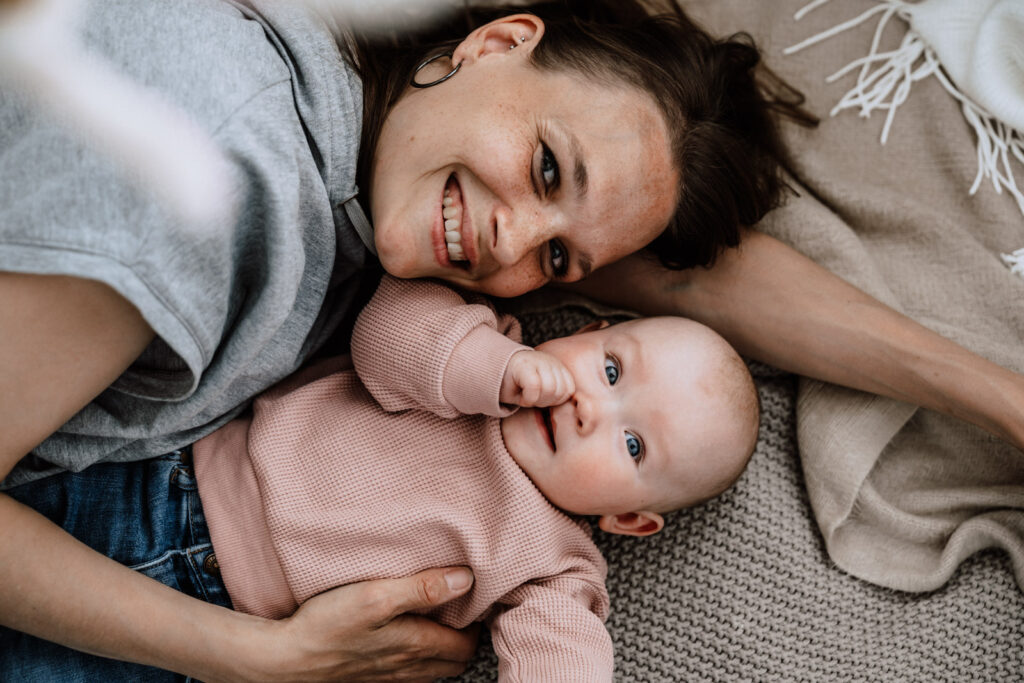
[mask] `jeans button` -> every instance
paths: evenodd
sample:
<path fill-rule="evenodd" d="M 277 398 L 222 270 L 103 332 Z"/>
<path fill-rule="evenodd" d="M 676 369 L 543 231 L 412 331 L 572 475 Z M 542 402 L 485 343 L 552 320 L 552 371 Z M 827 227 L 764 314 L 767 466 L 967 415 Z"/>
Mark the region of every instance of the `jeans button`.
<path fill-rule="evenodd" d="M 214 553 L 210 553 L 204 560 L 203 565 L 204 570 L 208 573 L 215 576 L 219 576 L 220 572 L 219 563 Z"/>

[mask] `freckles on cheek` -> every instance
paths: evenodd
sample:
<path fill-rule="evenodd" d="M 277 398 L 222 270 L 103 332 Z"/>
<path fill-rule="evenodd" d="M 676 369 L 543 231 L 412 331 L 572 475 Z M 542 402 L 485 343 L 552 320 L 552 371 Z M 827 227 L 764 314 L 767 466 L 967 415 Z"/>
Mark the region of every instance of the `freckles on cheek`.
<path fill-rule="evenodd" d="M 477 283 L 476 289 L 490 295 L 505 298 L 515 297 L 537 289 L 546 284 L 546 278 L 538 274 L 532 274 L 505 270 Z"/>
<path fill-rule="evenodd" d="M 527 123 L 530 119 L 515 107 L 498 105 L 490 108 L 476 120 L 476 125 L 462 131 L 462 135 L 472 147 L 481 153 L 475 159 L 490 171 L 489 183 L 502 184 L 508 186 L 520 184 L 527 181 L 537 140 L 536 127 Z"/>

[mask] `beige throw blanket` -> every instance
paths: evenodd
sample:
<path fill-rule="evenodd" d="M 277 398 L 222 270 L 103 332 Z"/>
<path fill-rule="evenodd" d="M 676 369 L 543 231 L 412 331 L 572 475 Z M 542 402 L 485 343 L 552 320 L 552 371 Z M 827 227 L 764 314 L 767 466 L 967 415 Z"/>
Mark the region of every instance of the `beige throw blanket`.
<path fill-rule="evenodd" d="M 790 56 L 781 55 L 786 47 L 853 17 L 872 6 L 870 0 L 831 2 L 796 22 L 791 18 L 805 0 L 688 0 L 683 6 L 715 35 L 748 30 L 765 51 L 767 64 L 806 95 L 808 108 L 823 119 L 816 131 L 786 124 L 783 134 L 795 160 L 791 172 L 800 195 L 772 214 L 759 226 L 858 286 L 934 330 L 1001 365 L 1024 373 L 1024 279 L 1009 272 L 998 255 L 1024 245 L 1024 218 L 1011 197 L 984 185 L 973 198 L 967 195 L 977 169 L 974 138 L 955 101 L 933 80 L 920 81 L 897 113 L 885 147 L 878 142 L 885 115 L 864 119 L 847 111 L 831 119 L 827 114 L 855 77 L 826 85 L 825 78 L 871 48 L 872 23 Z M 924 591 L 941 587 L 965 558 L 985 547 L 1001 547 L 1010 554 L 1018 585 L 1024 589 L 1024 454 L 978 429 L 926 410 L 811 380 L 801 380 L 798 401 L 799 448 L 810 499 L 830 556 L 843 569 L 865 580 L 901 590 Z M 894 20 L 882 42 L 897 46 L 907 25 Z"/>

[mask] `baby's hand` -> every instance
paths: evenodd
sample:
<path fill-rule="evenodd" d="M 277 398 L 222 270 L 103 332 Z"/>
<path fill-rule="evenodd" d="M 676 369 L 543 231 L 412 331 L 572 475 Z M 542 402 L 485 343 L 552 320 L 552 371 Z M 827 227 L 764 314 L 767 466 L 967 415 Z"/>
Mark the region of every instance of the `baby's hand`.
<path fill-rule="evenodd" d="M 544 352 L 532 350 L 524 350 L 515 353 L 510 359 L 503 378 L 500 393 L 500 401 L 505 404 L 510 404 L 525 407 L 543 407 L 556 405 L 567 401 L 575 390 L 573 377 L 568 370 L 557 358 Z"/>

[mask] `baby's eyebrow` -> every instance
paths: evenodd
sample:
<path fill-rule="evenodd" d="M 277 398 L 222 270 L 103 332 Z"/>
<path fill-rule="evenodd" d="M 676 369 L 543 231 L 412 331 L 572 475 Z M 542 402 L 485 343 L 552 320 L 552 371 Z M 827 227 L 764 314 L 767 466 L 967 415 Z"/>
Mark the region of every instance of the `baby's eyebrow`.
<path fill-rule="evenodd" d="M 642 346 L 640 341 L 628 332 L 622 335 L 628 349 L 627 359 L 631 366 L 630 371 L 632 375 L 644 371 L 645 367 L 642 351 Z"/>

